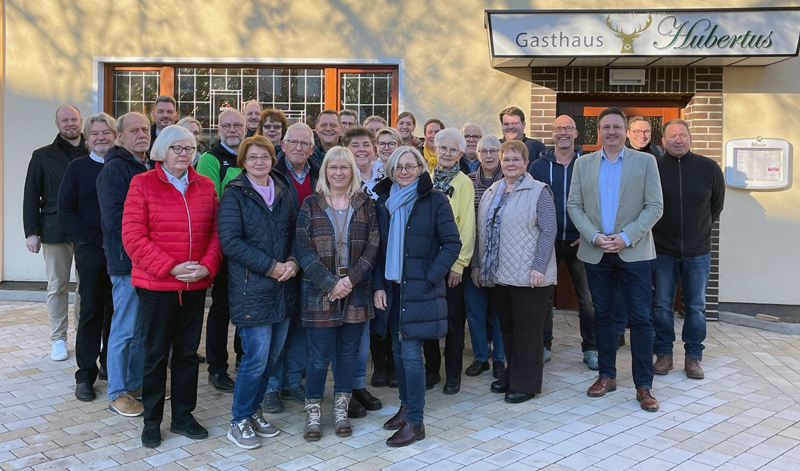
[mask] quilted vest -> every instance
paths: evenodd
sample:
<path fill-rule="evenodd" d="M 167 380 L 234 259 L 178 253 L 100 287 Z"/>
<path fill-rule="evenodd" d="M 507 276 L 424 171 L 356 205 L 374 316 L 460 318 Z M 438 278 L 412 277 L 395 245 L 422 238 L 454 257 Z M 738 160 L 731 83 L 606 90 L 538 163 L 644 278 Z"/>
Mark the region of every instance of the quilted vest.
<path fill-rule="evenodd" d="M 511 191 L 505 206 L 500 229 L 499 260 L 496 282 L 502 285 L 530 287 L 530 273 L 540 232 L 536 225 L 537 203 L 542 191 L 550 191 L 547 185 L 526 174 L 525 179 Z M 484 193 L 479 206 L 479 214 L 477 222 L 479 241 L 478 246 L 482 260 L 484 250 L 484 243 L 487 234 L 486 227 L 489 209 L 502 181 L 497 181 Z M 554 246 L 552 247 L 549 261 L 544 276 L 543 286 L 555 285 L 557 281 L 557 266 Z"/>

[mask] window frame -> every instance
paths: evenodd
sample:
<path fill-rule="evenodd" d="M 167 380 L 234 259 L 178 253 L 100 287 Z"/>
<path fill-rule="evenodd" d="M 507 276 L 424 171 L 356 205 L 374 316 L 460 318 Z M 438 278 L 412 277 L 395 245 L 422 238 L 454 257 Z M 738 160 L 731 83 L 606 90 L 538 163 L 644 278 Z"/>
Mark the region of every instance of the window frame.
<path fill-rule="evenodd" d="M 159 90 L 160 94 L 174 97 L 176 93 L 176 69 L 181 67 L 242 68 L 317 68 L 324 69 L 323 87 L 325 108 L 340 111 L 341 78 L 343 73 L 392 73 L 391 85 L 392 91 L 390 125 L 394 127 L 403 102 L 402 91 L 403 59 L 365 60 L 343 60 L 273 59 L 256 60 L 252 59 L 234 60 L 222 60 L 218 58 L 199 58 L 190 60 L 174 58 L 147 59 L 143 58 L 95 58 L 95 81 L 97 88 L 95 111 L 113 111 L 113 75 L 115 71 L 160 71 L 161 75 Z"/>

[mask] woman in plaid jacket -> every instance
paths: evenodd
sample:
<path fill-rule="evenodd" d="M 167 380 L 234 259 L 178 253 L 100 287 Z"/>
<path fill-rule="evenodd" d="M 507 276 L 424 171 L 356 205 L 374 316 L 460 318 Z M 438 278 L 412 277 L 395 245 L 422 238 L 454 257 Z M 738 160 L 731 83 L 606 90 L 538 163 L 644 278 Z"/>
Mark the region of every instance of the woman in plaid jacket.
<path fill-rule="evenodd" d="M 322 164 L 316 192 L 304 201 L 297 220 L 297 252 L 303 271 L 301 286 L 301 320 L 307 328 L 309 344 L 306 377 L 306 407 L 307 417 L 304 435 L 306 440 L 315 441 L 321 438 L 321 405 L 329 362 L 334 361 L 334 380 L 335 402 L 333 412 L 336 436 L 349 436 L 353 432 L 348 420 L 348 412 L 358 359 L 358 354 L 365 323 L 375 316 L 372 298 L 371 273 L 377 261 L 380 239 L 374 205 L 371 199 L 362 192 L 354 156 L 349 149 L 338 146 L 329 150 Z"/>

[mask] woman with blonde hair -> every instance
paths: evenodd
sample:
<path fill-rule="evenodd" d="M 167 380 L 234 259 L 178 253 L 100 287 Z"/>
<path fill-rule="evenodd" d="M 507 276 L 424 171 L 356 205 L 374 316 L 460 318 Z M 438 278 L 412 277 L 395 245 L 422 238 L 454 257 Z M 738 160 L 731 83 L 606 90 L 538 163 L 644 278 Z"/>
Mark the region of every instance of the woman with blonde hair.
<path fill-rule="evenodd" d="M 348 411 L 352 395 L 364 327 L 374 315 L 372 300 L 372 271 L 377 261 L 380 241 L 375 210 L 372 199 L 362 192 L 355 158 L 350 150 L 337 145 L 328 151 L 322 163 L 315 193 L 304 200 L 297 221 L 297 252 L 303 271 L 301 286 L 301 319 L 308 336 L 308 361 L 306 370 L 305 401 L 306 421 L 304 435 L 305 440 L 314 441 L 321 439 L 321 407 L 329 363 L 334 362 L 334 401 L 333 416 L 336 436 L 351 436 L 352 428 L 348 420 Z"/>

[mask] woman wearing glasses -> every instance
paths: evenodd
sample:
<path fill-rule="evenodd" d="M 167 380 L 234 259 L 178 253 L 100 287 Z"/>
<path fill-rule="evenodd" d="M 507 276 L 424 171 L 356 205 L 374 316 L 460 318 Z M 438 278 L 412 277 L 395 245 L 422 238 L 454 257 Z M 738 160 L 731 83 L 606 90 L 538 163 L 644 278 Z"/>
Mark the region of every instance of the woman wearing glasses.
<path fill-rule="evenodd" d="M 461 245 L 458 229 L 453 218 L 453 212 L 445 196 L 434 190 L 431 180 L 427 174 L 427 163 L 418 150 L 403 145 L 393 153 L 387 164 L 387 178 L 377 184 L 374 190 L 378 196 L 376 204 L 383 256 L 373 278 L 375 307 L 380 311 L 376 321 L 378 331 L 385 332 L 388 324 L 389 332 L 394 341 L 393 350 L 400 390 L 401 406 L 396 414 L 383 425 L 385 429 L 398 431 L 386 441 L 389 446 L 405 446 L 424 438 L 423 411 L 425 399 L 425 372 L 422 360 L 422 345 L 425 340 L 439 339 L 445 335 L 447 328 L 447 308 L 445 298 L 445 278 L 458 258 Z"/>
<path fill-rule="evenodd" d="M 363 192 L 355 157 L 349 149 L 337 145 L 328 151 L 321 165 L 321 174 L 315 193 L 304 201 L 297 220 L 297 252 L 303 270 L 302 281 L 302 323 L 307 328 L 308 344 L 308 359 L 306 371 L 305 400 L 307 416 L 304 434 L 305 440 L 316 441 L 321 438 L 321 407 L 329 364 L 333 361 L 334 393 L 333 419 L 336 436 L 344 437 L 352 435 L 352 427 L 348 420 L 348 411 L 356 377 L 363 334 L 367 323 L 374 315 L 372 299 L 372 272 L 377 262 L 380 239 L 374 205 L 369 196 Z M 358 129 L 367 129 L 357 127 L 349 129 L 348 134 Z"/>
<path fill-rule="evenodd" d="M 469 277 L 465 281 L 464 295 L 467 320 L 475 359 L 465 372 L 467 376 L 476 376 L 489 369 L 489 343 L 487 337 L 487 315 L 492 325 L 492 366 L 494 378 L 498 379 L 505 373 L 505 353 L 499 323 L 495 309 L 490 306 L 487 288 L 480 286 L 478 264 L 475 258 L 478 253 L 477 249 L 473 254 Z M 468 175 L 472 182 L 475 194 L 474 204 L 476 215 L 482 195 L 494 183 L 503 177 L 500 167 L 499 154 L 501 143 L 497 137 L 489 135 L 481 138 L 477 144 L 477 153 L 480 164 L 476 171 Z"/>
<path fill-rule="evenodd" d="M 443 390 L 444 394 L 457 394 L 460 389 L 464 340 L 464 327 L 463 300 L 464 288 L 463 277 L 472 257 L 474 249 L 475 231 L 474 189 L 471 181 L 467 175 L 460 171 L 459 161 L 466 148 L 466 140 L 457 128 L 446 128 L 436 134 L 434 139 L 437 162 L 433 176 L 433 188 L 447 195 L 458 230 L 462 246 L 458 258 L 451 267 L 447 277 L 447 287 L 446 294 L 448 314 L 448 326 L 445 344 L 445 364 L 446 382 Z M 431 390 L 440 380 L 441 355 L 438 340 L 429 340 L 425 342 L 426 378 L 426 387 Z"/>
<path fill-rule="evenodd" d="M 284 345 L 291 317 L 298 312 L 299 286 L 296 276 L 299 271 L 299 263 L 292 253 L 297 212 L 292 195 L 283 177 L 271 172 L 276 160 L 273 145 L 265 136 L 255 135 L 244 140 L 240 146 L 236 164 L 243 171 L 229 183 L 220 203 L 218 218 L 220 243 L 228 262 L 230 317 L 242 340 L 243 355 L 235 383 L 231 424 L 227 436 L 237 447 L 251 450 L 260 446 L 259 437 L 275 437 L 280 431 L 264 419 L 260 405 L 265 393 L 270 374 Z"/>
<path fill-rule="evenodd" d="M 389 159 L 395 150 L 402 145 L 402 138 L 399 132 L 393 128 L 385 127 L 378 131 L 375 135 L 378 153 L 378 160 L 385 169 Z"/>
<path fill-rule="evenodd" d="M 392 336 L 386 336 L 386 328 L 378 333 L 373 333 L 371 337 L 370 346 L 373 362 L 373 375 L 371 381 L 372 387 L 386 387 L 397 388 L 398 384 L 392 349 Z M 388 168 L 389 159 L 396 149 L 402 145 L 402 138 L 399 132 L 394 128 L 384 127 L 376 133 L 376 139 L 378 151 L 378 160 L 382 163 L 383 169 Z M 409 113 L 405 113 L 409 116 L 414 117 Z"/>
<path fill-rule="evenodd" d="M 556 284 L 556 259 L 554 245 L 557 229 L 555 207 L 551 191 L 547 185 L 534 179 L 526 170 L 528 165 L 528 149 L 523 141 L 511 140 L 502 144 L 500 151 L 501 168 L 504 177 L 486 190 L 481 199 L 478 212 L 478 255 L 475 259 L 480 286 L 488 287 L 490 300 L 499 318 L 508 367 L 502 377 L 490 385 L 492 392 L 505 393 L 505 401 L 509 403 L 524 402 L 541 393 L 543 369 L 543 334 L 548 302 Z"/>
<path fill-rule="evenodd" d="M 155 168 L 133 178 L 125 202 L 122 226 L 122 239 L 125 250 L 132 260 L 132 285 L 136 287 L 145 321 L 145 351 L 142 401 L 144 408 L 144 428 L 142 434 L 142 445 L 155 448 L 161 444 L 160 424 L 163 418 L 169 352 L 172 347 L 171 369 L 172 415 L 171 431 L 194 439 L 207 438 L 209 432 L 192 417 L 197 397 L 198 365 L 196 353 L 201 338 L 206 292 L 219 268 L 222 257 L 217 233 L 216 212 L 218 203 L 215 188 L 210 180 L 200 175 L 190 166 L 197 145 L 191 131 L 173 124 L 165 128 L 154 143 L 150 159 L 157 162 Z"/>
<path fill-rule="evenodd" d="M 269 108 L 262 111 L 259 120 L 255 135 L 261 135 L 267 138 L 273 145 L 276 157 L 280 159 L 281 149 L 281 142 L 287 130 L 288 122 L 285 114 L 282 110 Z"/>

